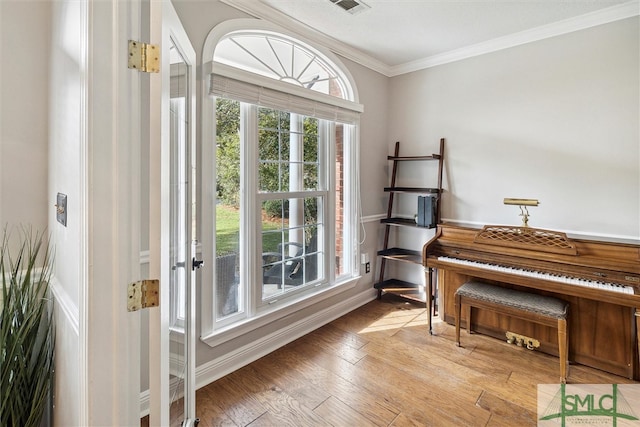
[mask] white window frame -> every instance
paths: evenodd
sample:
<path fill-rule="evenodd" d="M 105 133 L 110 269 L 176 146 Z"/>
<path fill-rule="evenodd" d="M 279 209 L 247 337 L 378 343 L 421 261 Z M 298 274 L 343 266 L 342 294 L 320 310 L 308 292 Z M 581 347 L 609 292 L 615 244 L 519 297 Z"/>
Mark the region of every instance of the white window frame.
<path fill-rule="evenodd" d="M 333 258 L 333 250 L 329 249 L 325 243 L 329 241 L 330 231 L 329 224 L 335 223 L 335 215 L 329 211 L 329 207 L 334 205 L 331 199 L 331 189 L 335 188 L 335 162 L 331 162 L 329 152 L 333 152 L 331 145 L 335 145 L 335 139 L 333 135 L 327 133 L 327 128 L 332 124 L 325 120 L 319 120 L 318 131 L 321 143 L 318 152 L 319 165 L 323 166 L 318 170 L 320 188 L 313 191 L 294 191 L 271 193 L 260 192 L 257 187 L 252 188 L 255 206 L 249 209 L 253 212 L 260 212 L 263 201 L 284 198 L 322 197 L 324 202 L 320 216 L 323 220 L 322 235 L 318 237 L 318 247 L 323 249 L 326 258 L 322 264 L 321 281 L 315 283 L 316 287 L 324 287 L 336 281 L 334 275 L 329 273 L 328 268 L 329 260 Z M 296 292 L 292 291 L 275 297 L 265 298 L 262 292 L 254 292 L 253 304 L 257 313 L 271 310 L 270 306 L 286 299 L 295 298 Z M 260 218 L 256 216 L 257 223 L 254 228 L 257 251 L 254 255 L 256 260 L 262 259 L 262 238 Z M 258 138 L 257 134 L 251 136 L 252 141 L 251 145 L 253 157 L 247 160 L 249 164 L 258 164 Z M 308 286 L 300 286 L 300 293 L 308 293 Z M 256 113 L 257 107 L 252 105 L 252 114 Z M 251 131 L 257 129 L 256 125 Z M 258 280 L 259 276 L 253 279 Z"/>
<path fill-rule="evenodd" d="M 201 296 L 201 339 L 209 345 L 214 346 L 249 332 L 254 329 L 329 298 L 355 286 L 359 278 L 358 210 L 357 203 L 358 137 L 359 117 L 362 107 L 357 101 L 357 90 L 353 79 L 337 57 L 327 51 L 322 53 L 342 74 L 349 87 L 351 99 L 345 100 L 255 75 L 220 64 L 213 64 L 213 54 L 217 41 L 227 33 L 236 29 L 248 28 L 280 32 L 301 41 L 301 38 L 264 21 L 242 19 L 224 22 L 212 30 L 207 38 L 203 51 L 202 118 L 202 238 L 203 256 L 211 267 L 203 270 Z M 344 253 L 344 273 L 337 281 L 335 275 L 334 248 L 326 249 L 324 272 L 325 280 L 310 293 L 291 293 L 276 304 L 264 304 L 254 292 L 252 301 L 246 294 L 240 304 L 245 310 L 216 322 L 214 305 L 215 291 L 212 285 L 215 274 L 215 209 L 215 136 L 215 98 L 209 94 L 210 84 L 208 75 L 213 73 L 262 87 L 297 94 L 304 92 L 304 97 L 314 102 L 336 106 L 336 121 L 341 117 L 349 117 L 344 133 L 344 152 L 345 194 L 344 235 L 351 240 L 345 244 L 349 251 Z M 255 263 L 248 264 L 249 259 L 261 259 L 260 224 L 251 222 L 250 215 L 241 214 L 241 240 L 244 244 L 239 253 L 240 269 L 246 276 L 240 280 L 261 277 L 261 265 Z M 241 160 L 241 178 L 252 184 L 245 188 L 244 209 L 260 211 L 260 197 L 255 186 L 257 170 L 246 165 L 250 162 Z M 324 241 L 330 242 L 335 230 L 335 173 L 328 173 L 327 184 Z M 330 159 L 335 158 L 335 130 L 333 125 L 329 125 L 331 138 L 325 161 L 334 164 Z M 242 132 L 251 132 L 258 124 L 244 122 Z M 240 144 L 244 151 L 241 156 L 257 156 L 257 146 L 254 154 L 248 154 L 245 146 Z"/>

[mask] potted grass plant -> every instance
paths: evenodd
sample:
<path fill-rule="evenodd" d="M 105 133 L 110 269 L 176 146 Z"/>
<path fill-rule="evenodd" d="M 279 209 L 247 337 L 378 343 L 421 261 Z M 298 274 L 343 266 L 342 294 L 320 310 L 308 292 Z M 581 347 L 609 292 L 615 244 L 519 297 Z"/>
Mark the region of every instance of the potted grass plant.
<path fill-rule="evenodd" d="M 52 305 L 49 296 L 49 283 L 51 275 L 51 252 L 45 235 L 26 229 L 21 229 L 16 243 L 5 227 L 0 252 L 0 284 L 1 288 L 0 323 L 0 426 L 40 426 L 46 409 L 50 406 L 50 396 L 53 376 L 54 334 Z"/>

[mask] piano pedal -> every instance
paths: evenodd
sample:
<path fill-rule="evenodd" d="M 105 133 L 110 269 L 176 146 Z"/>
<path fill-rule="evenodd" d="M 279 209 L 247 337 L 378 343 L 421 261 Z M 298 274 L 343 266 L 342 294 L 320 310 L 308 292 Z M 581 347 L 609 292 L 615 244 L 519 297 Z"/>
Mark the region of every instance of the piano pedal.
<path fill-rule="evenodd" d="M 534 350 L 540 346 L 540 342 L 538 340 L 511 332 L 506 332 L 507 343 L 511 344 L 515 344 L 519 347 L 524 347 L 530 350 Z"/>

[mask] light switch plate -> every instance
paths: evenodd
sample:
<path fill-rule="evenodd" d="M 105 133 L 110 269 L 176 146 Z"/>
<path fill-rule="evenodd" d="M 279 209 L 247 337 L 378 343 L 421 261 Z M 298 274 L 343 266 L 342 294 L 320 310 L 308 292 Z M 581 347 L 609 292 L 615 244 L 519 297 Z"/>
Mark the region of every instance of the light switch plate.
<path fill-rule="evenodd" d="M 67 223 L 67 195 L 61 193 L 57 193 L 57 199 L 55 207 L 56 207 L 56 215 L 57 221 L 66 227 Z"/>

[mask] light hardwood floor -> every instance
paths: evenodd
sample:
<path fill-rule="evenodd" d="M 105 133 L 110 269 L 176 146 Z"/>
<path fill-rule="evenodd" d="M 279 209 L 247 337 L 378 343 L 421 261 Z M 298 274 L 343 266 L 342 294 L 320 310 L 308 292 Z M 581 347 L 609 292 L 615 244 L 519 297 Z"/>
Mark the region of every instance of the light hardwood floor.
<path fill-rule="evenodd" d="M 496 339 L 476 334 L 469 336 L 462 330 L 462 348 L 455 347 L 453 326 L 440 322 L 434 324 L 434 336 L 428 335 L 425 308 L 385 295 L 381 301 L 373 301 L 233 373 L 197 391 L 197 411 L 201 426 L 503 426 L 536 426 L 537 385 L 557 383 L 559 378 L 559 363 L 557 358 L 511 345 Z M 627 379 L 578 365 L 570 365 L 568 383 L 634 383 Z"/>

